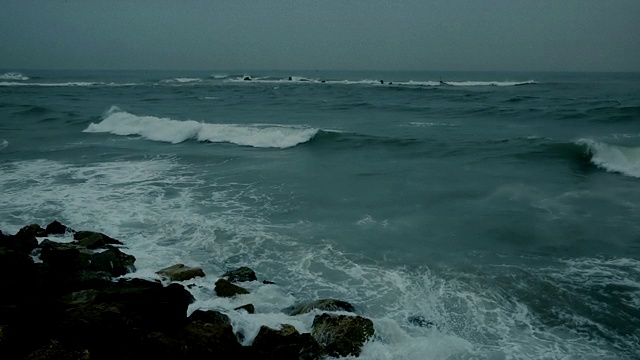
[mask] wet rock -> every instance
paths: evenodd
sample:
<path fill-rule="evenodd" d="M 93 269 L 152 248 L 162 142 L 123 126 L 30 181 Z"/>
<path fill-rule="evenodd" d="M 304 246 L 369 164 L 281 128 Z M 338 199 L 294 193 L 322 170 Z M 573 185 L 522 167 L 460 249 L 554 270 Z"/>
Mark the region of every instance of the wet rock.
<path fill-rule="evenodd" d="M 91 265 L 92 252 L 85 248 L 69 243 L 58 243 L 45 239 L 40 245 L 41 250 L 40 259 L 47 265 L 57 271 L 72 272 L 89 269 Z"/>
<path fill-rule="evenodd" d="M 12 236 L 3 234 L 0 237 L 0 247 L 4 247 L 20 253 L 28 254 L 38 246 L 38 242 L 35 236 L 42 236 L 43 229 L 41 229 L 39 225 L 35 224 L 33 225 L 25 226 L 16 234 Z"/>
<path fill-rule="evenodd" d="M 266 285 L 273 285 L 276 283 L 268 280 L 263 280 L 262 283 Z"/>
<path fill-rule="evenodd" d="M 306 360 L 319 359 L 326 354 L 321 345 L 308 333 L 301 334 L 291 325 L 285 324 L 278 330 L 273 329 L 266 326 L 262 326 L 254 340 L 252 346 L 252 350 L 255 354 L 256 358 L 267 360 L 297 360 L 302 359 Z"/>
<path fill-rule="evenodd" d="M 228 316 L 220 312 L 211 310 L 200 310 L 198 309 L 189 316 L 188 321 L 199 321 L 212 324 L 221 325 L 229 325 L 231 324 L 230 320 Z"/>
<path fill-rule="evenodd" d="M 155 272 L 164 278 L 173 281 L 182 281 L 189 280 L 196 277 L 204 277 L 205 275 L 201 268 L 196 268 L 188 267 L 182 264 L 178 264 L 162 269 Z"/>
<path fill-rule="evenodd" d="M 293 306 L 283 309 L 283 313 L 290 315 L 297 315 L 307 313 L 315 309 L 323 311 L 340 311 L 355 312 L 355 307 L 351 304 L 345 301 L 338 300 L 334 299 L 321 299 L 319 300 L 303 302 Z"/>
<path fill-rule="evenodd" d="M 419 315 L 408 316 L 407 320 L 409 323 L 415 326 L 422 327 L 430 327 L 435 325 L 433 322 L 429 321 L 424 317 Z"/>
<path fill-rule="evenodd" d="M 364 343 L 374 335 L 374 329 L 372 321 L 363 317 L 357 316 L 334 315 L 325 313 L 315 316 L 312 327 L 312 335 L 326 350 L 329 355 L 334 357 L 345 356 L 358 356 Z"/>
<path fill-rule="evenodd" d="M 250 314 L 254 314 L 255 312 L 255 308 L 253 304 L 248 304 L 241 306 L 234 309 L 235 311 L 243 310 Z"/>
<path fill-rule="evenodd" d="M 107 250 L 99 253 L 92 254 L 90 269 L 96 271 L 103 271 L 108 272 L 114 276 L 120 276 L 126 274 L 126 273 L 135 271 L 135 257 L 122 252 L 117 248 L 111 246 L 107 246 Z"/>
<path fill-rule="evenodd" d="M 215 284 L 215 291 L 218 296 L 223 297 L 232 297 L 238 295 L 244 294 L 248 294 L 249 291 L 239 286 L 233 284 L 229 281 L 224 279 L 219 279 Z"/>
<path fill-rule="evenodd" d="M 53 235 L 64 234 L 68 232 L 75 232 L 75 231 L 67 227 L 56 220 L 46 226 L 46 231 L 47 235 Z"/>
<path fill-rule="evenodd" d="M 256 281 L 257 279 L 255 272 L 251 269 L 247 267 L 242 267 L 227 272 L 222 276 L 227 278 L 231 282 L 241 282 Z"/>
<path fill-rule="evenodd" d="M 74 233 L 74 238 L 79 245 L 91 249 L 95 249 L 104 247 L 106 245 L 123 245 L 123 243 L 104 234 L 98 232 L 88 231 L 79 231 Z"/>
<path fill-rule="evenodd" d="M 226 359 L 243 358 L 241 354 L 243 349 L 234 334 L 231 325 L 213 324 L 200 321 L 189 322 L 180 332 L 180 336 L 184 345 L 186 358 L 189 359 Z"/>

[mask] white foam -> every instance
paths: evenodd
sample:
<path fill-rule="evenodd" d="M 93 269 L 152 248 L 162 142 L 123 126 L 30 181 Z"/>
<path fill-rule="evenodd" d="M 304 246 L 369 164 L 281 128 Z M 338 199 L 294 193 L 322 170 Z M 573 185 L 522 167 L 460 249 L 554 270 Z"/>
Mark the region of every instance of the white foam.
<path fill-rule="evenodd" d="M 163 80 L 163 82 L 174 83 L 187 83 L 200 82 L 203 80 L 200 78 L 191 78 L 179 77 L 177 78 Z"/>
<path fill-rule="evenodd" d="M 122 111 L 114 106 L 106 114 L 103 120 L 99 124 L 92 123 L 83 132 L 106 132 L 118 135 L 139 135 L 150 140 L 174 143 L 179 143 L 192 139 L 209 142 L 223 142 L 246 146 L 266 148 L 289 148 L 308 141 L 314 137 L 318 129 L 299 126 L 294 126 L 254 124 L 249 125 L 227 124 L 216 124 L 204 123 L 191 120 L 181 121 L 151 116 L 138 116 Z"/>
<path fill-rule="evenodd" d="M 589 139 L 580 139 L 575 144 L 586 146 L 591 155 L 591 162 L 601 168 L 608 171 L 620 173 L 632 177 L 640 178 L 640 147 L 630 147 L 618 145 L 614 145 Z"/>
<path fill-rule="evenodd" d="M 29 77 L 17 72 L 8 72 L 0 76 L 0 80 L 5 80 L 22 81 L 29 80 Z"/>
<path fill-rule="evenodd" d="M 469 274 L 462 272 L 432 274 L 428 268 L 410 270 L 380 266 L 363 260 L 356 254 L 344 253 L 335 249 L 322 238 L 309 244 L 297 240 L 304 232 L 305 223 L 272 224 L 262 216 L 274 205 L 272 199 L 255 189 L 257 185 L 226 182 L 217 177 L 203 178 L 205 169 L 181 165 L 177 159 L 160 157 L 146 160 L 75 164 L 44 160 L 30 160 L 0 165 L 0 182 L 3 186 L 3 194 L 0 198 L 0 228 L 14 234 L 23 224 L 46 224 L 54 218 L 75 229 L 100 231 L 123 241 L 136 259 L 137 273 L 127 275 L 155 279 L 154 271 L 176 263 L 203 267 L 207 277 L 194 279 L 187 283 L 196 299 L 189 312 L 198 308 L 219 310 L 229 315 L 235 331 L 245 334 L 245 345 L 250 343 L 261 325 L 275 327 L 289 323 L 301 331 L 309 331 L 315 312 L 291 318 L 279 310 L 299 301 L 331 297 L 352 302 L 363 315 L 373 319 L 377 334 L 375 339 L 365 345 L 360 360 L 474 358 L 509 359 L 613 357 L 600 343 L 589 344 L 590 334 L 573 334 L 565 330 L 545 327 L 530 310 L 507 291 L 496 291 L 480 281 L 475 273 Z M 242 284 L 251 290 L 251 294 L 228 298 L 217 297 L 213 289 L 215 279 L 227 269 L 249 264 L 260 277 L 275 281 L 279 285 L 264 285 L 258 281 Z M 408 315 L 420 315 L 435 325 L 429 327 L 411 326 L 406 320 Z M 249 315 L 232 309 L 247 303 L 254 303 L 257 314 Z M 613 261 L 612 266 L 639 266 L 635 260 Z M 223 164 L 211 164 L 211 173 L 215 175 Z M 285 233 L 295 234 L 293 239 Z"/>
<path fill-rule="evenodd" d="M 51 87 L 80 87 L 100 85 L 104 83 L 92 82 L 76 82 L 54 83 L 30 83 L 8 82 L 0 82 L 0 86 L 28 86 Z"/>
<path fill-rule="evenodd" d="M 514 81 L 452 81 L 454 82 L 447 81 L 443 84 L 454 86 L 514 86 L 532 84 L 536 84 L 537 82 L 533 80 L 523 81 L 518 82 Z"/>

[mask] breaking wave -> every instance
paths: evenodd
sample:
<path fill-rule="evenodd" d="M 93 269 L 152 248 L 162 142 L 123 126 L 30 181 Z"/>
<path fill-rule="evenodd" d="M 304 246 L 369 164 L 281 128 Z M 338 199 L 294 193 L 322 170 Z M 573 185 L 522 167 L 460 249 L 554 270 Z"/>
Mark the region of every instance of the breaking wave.
<path fill-rule="evenodd" d="M 247 125 L 233 124 L 218 124 L 206 123 L 190 120 L 183 121 L 151 116 L 139 116 L 123 111 L 113 105 L 107 112 L 100 123 L 92 123 L 83 131 L 92 133 L 105 132 L 120 135 L 138 135 L 150 140 L 177 144 L 191 139 L 203 142 L 225 143 L 262 148 L 289 148 L 309 141 L 318 133 L 319 129 L 300 126 L 290 126 L 271 124 L 251 124 Z"/>
<path fill-rule="evenodd" d="M 171 83 L 189 83 L 200 82 L 203 80 L 199 78 L 188 78 L 178 77 L 180 78 L 167 79 L 162 81 L 162 82 Z"/>
<path fill-rule="evenodd" d="M 29 77 L 17 72 L 7 72 L 7 73 L 0 75 L 0 80 L 7 80 L 20 81 L 29 80 Z"/>
<path fill-rule="evenodd" d="M 591 156 L 590 161 L 595 165 L 607 171 L 619 173 L 636 178 L 640 178 L 640 147 L 631 147 L 619 145 L 615 145 L 597 141 L 590 139 L 579 139 L 576 144 L 585 148 L 587 152 Z"/>

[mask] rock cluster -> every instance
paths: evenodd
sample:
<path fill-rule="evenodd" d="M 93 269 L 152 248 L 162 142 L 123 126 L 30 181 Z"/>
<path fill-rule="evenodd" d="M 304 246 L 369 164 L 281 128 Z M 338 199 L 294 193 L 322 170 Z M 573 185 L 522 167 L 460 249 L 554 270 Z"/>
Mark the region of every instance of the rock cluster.
<path fill-rule="evenodd" d="M 187 307 L 195 300 L 179 281 L 206 276 L 201 269 L 178 264 L 156 272 L 170 284 L 140 279 L 124 279 L 118 277 L 134 270 L 135 258 L 121 251 L 123 243 L 102 233 L 87 231 L 75 231 L 55 221 L 44 229 L 36 224 L 26 226 L 13 235 L 0 234 L 0 346 L 0 359 L 84 359 L 88 360 L 158 358 L 184 359 L 227 358 L 264 359 L 320 359 L 329 356 L 358 356 L 363 344 L 374 335 L 373 322 L 361 316 L 321 313 L 314 318 L 312 332 L 300 334 L 293 326 L 284 324 L 279 330 L 264 326 L 260 329 L 251 346 L 243 346 L 234 332 L 228 316 L 216 311 L 197 310 L 187 317 Z M 257 280 L 256 274 L 249 268 L 243 267 L 226 273 L 214 283 L 217 296 L 232 297 L 250 292 L 236 283 Z M 291 316 L 312 311 L 336 311 L 355 312 L 355 308 L 347 302 L 333 299 L 321 299 L 284 309 Z M 40 238 L 63 233 L 73 234 L 74 241 L 62 243 Z M 256 308 L 250 303 L 235 309 L 253 314 Z"/>

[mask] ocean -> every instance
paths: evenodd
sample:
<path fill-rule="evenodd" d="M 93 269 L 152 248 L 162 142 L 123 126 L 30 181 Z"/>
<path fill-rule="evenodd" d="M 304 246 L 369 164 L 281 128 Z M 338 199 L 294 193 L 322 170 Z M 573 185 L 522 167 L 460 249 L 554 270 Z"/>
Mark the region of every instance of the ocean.
<path fill-rule="evenodd" d="M 196 300 L 189 309 L 215 309 L 229 314 L 234 328 L 249 345 L 261 325 L 293 324 L 299 331 L 310 332 L 313 314 L 289 317 L 280 310 L 300 301 L 331 297 L 351 302 L 360 314 L 373 320 L 377 336 L 363 347 L 363 359 L 640 359 L 640 74 L 590 73 L 242 71 L 90 71 L 0 70 L 0 230 L 12 234 L 31 222 L 45 226 L 55 219 L 74 229 L 99 231 L 124 242 L 138 269 L 128 277 L 155 278 L 154 271 L 178 263 L 202 267 L 208 277 L 188 282 Z M 247 265 L 275 285 L 249 283 L 251 294 L 231 299 L 217 297 L 212 287 L 224 271 Z M 247 303 L 255 304 L 256 315 L 231 310 Z"/>

